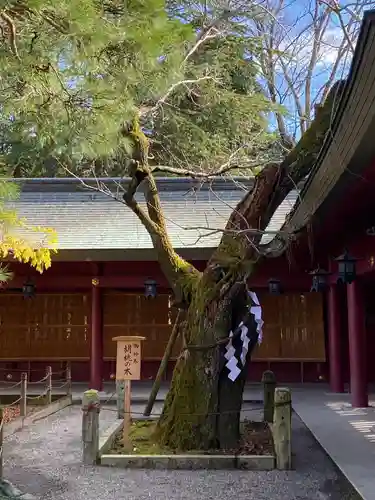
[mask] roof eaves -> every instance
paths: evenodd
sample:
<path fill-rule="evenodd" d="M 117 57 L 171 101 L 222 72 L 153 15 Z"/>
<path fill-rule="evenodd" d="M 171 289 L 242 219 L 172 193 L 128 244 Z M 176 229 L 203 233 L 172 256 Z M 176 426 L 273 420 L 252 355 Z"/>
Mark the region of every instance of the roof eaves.
<path fill-rule="evenodd" d="M 311 172 L 306 181 L 302 190 L 301 191 L 299 200 L 294 208 L 295 212 L 309 187 L 315 174 L 319 169 L 333 141 L 334 136 L 341 121 L 352 92 L 355 80 L 356 80 L 368 39 L 372 29 L 375 29 L 375 10 L 365 11 L 359 34 L 358 39 L 351 66 L 346 81 L 345 90 L 342 95 L 332 122 L 330 134 L 329 132 L 326 137 L 319 155 Z"/>
<path fill-rule="evenodd" d="M 130 180 L 128 177 L 111 177 L 89 178 L 80 179 L 75 177 L 61 178 L 20 178 L 8 179 L 20 187 L 23 192 L 30 191 L 37 192 L 54 191 L 78 191 L 98 187 L 103 184 L 111 190 L 122 189 L 126 188 Z M 198 178 L 194 179 L 190 177 L 156 177 L 155 179 L 159 191 L 183 191 L 191 189 L 206 191 L 212 190 L 225 191 L 238 191 L 251 188 L 254 182 L 254 178 L 238 176 L 234 177 L 225 177 L 221 176 L 202 180 Z M 142 185 L 140 185 L 140 191 L 142 191 Z"/>

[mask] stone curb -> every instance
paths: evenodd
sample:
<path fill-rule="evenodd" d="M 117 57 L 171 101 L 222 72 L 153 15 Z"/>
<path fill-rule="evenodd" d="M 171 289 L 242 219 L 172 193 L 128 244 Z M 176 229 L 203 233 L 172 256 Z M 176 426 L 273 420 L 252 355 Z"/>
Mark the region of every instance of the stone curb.
<path fill-rule="evenodd" d="M 20 417 L 12 421 L 5 425 L 3 430 L 5 438 L 30 425 L 37 421 L 47 417 L 67 407 L 68 406 L 72 405 L 72 397 L 67 395 L 68 396 L 63 397 L 38 411 L 28 416 L 24 417 Z"/>
<path fill-rule="evenodd" d="M 221 470 L 234 469 L 267 471 L 275 469 L 275 457 L 271 455 L 258 456 L 254 455 L 243 455 L 239 456 L 233 455 L 117 455 L 103 454 L 100 458 L 100 465 L 113 467 L 135 469 L 160 469 L 177 470 L 181 469 L 188 470 L 198 470 L 202 469 Z"/>
<path fill-rule="evenodd" d="M 103 454 L 108 453 L 111 449 L 115 441 L 117 434 L 122 430 L 123 426 L 123 420 L 119 420 L 115 422 L 108 428 L 99 436 L 99 444 L 98 455 L 99 459 Z"/>

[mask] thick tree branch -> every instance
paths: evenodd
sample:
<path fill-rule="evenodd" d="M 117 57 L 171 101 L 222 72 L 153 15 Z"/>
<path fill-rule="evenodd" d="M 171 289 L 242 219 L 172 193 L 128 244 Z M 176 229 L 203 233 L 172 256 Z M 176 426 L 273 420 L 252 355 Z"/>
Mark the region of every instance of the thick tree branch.
<path fill-rule="evenodd" d="M 234 260 L 242 263 L 244 259 L 256 262 L 263 256 L 259 251 L 261 232 L 265 230 L 276 210 L 291 190 L 295 188 L 311 171 L 321 150 L 326 137 L 330 130 L 334 109 L 339 102 L 345 86 L 345 81 L 339 81 L 332 88 L 325 103 L 319 109 L 313 122 L 294 149 L 290 152 L 282 163 L 267 166 L 256 176 L 254 186 L 239 203 L 229 219 L 226 228 L 229 232 L 223 235 L 221 242 L 210 262 L 208 269 L 227 262 L 229 253 Z M 250 228 L 256 229 L 260 232 L 251 236 L 239 234 L 235 236 L 229 233 L 233 229 L 244 230 Z"/>
<path fill-rule="evenodd" d="M 123 197 L 125 203 L 138 217 L 148 232 L 158 255 L 158 259 L 162 269 L 175 295 L 176 303 L 179 307 L 185 307 L 190 301 L 193 290 L 200 278 L 200 274 L 193 266 L 183 259 L 174 251 L 172 243 L 168 235 L 166 224 L 155 180 L 148 164 L 148 157 L 149 143 L 139 124 L 139 119 L 137 116 L 131 124 L 127 124 L 122 131 L 123 135 L 127 135 L 133 142 L 132 158 L 128 170 L 131 180 Z M 142 183 L 147 207 L 147 215 L 134 198 L 138 188 Z"/>
<path fill-rule="evenodd" d="M 147 164 L 140 165 L 139 161 L 132 160 L 128 168 L 130 180 L 124 193 L 121 198 L 100 180 L 94 186 L 88 183 L 82 178 L 78 176 L 65 165 L 61 165 L 70 175 L 78 179 L 85 188 L 102 193 L 116 201 L 122 202 L 133 211 L 148 232 L 158 256 L 160 266 L 174 293 L 176 307 L 185 308 L 190 301 L 191 295 L 200 278 L 201 274 L 195 267 L 183 259 L 174 251 L 172 243 L 169 238 L 157 188 L 156 183 Z M 134 197 L 141 183 L 144 188 L 147 212 Z M 123 191 L 123 187 L 119 184 L 119 192 Z"/>

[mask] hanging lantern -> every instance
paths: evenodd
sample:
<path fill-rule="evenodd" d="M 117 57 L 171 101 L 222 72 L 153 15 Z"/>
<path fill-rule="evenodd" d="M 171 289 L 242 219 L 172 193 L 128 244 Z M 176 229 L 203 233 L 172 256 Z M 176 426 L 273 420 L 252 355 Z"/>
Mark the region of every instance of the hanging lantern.
<path fill-rule="evenodd" d="M 338 262 L 338 275 L 337 284 L 350 284 L 355 280 L 356 276 L 356 263 L 359 259 L 356 258 L 349 254 L 349 253 L 346 249 L 343 254 L 336 258 L 335 261 Z"/>
<path fill-rule="evenodd" d="M 157 295 L 157 283 L 156 281 L 151 279 L 147 279 L 144 284 L 145 288 L 145 297 L 148 298 L 155 298 Z"/>
<path fill-rule="evenodd" d="M 33 298 L 35 294 L 35 287 L 34 283 L 30 280 L 27 280 L 24 284 L 22 290 L 22 291 L 24 298 Z"/>
<path fill-rule="evenodd" d="M 273 295 L 277 295 L 281 294 L 281 284 L 280 280 L 273 278 L 271 278 L 268 282 L 268 287 L 269 293 Z"/>
<path fill-rule="evenodd" d="M 327 278 L 331 273 L 323 269 L 318 266 L 315 270 L 309 273 L 312 277 L 312 285 L 310 291 L 313 292 L 320 292 L 324 291 L 327 285 Z"/>

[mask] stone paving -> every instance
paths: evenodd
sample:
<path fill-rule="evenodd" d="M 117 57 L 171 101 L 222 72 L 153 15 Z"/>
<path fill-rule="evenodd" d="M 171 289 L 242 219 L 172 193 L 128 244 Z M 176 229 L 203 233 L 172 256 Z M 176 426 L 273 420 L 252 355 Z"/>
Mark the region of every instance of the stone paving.
<path fill-rule="evenodd" d="M 327 388 L 320 387 L 314 390 L 304 391 L 300 388 L 293 391 L 293 405 L 294 409 L 308 427 L 318 441 L 335 462 L 338 468 L 345 474 L 364 500 L 375 500 L 374 475 L 375 453 L 375 398 L 374 393 L 370 394 L 369 408 L 352 408 L 349 394 L 334 394 L 329 392 Z"/>
<path fill-rule="evenodd" d="M 295 470 L 287 472 L 278 471 L 264 472 L 234 471 L 131 471 L 99 467 L 86 467 L 81 464 L 81 410 L 79 406 L 71 406 L 7 438 L 4 444 L 4 453 L 5 459 L 4 476 L 21 489 L 34 495 L 41 500 L 113 500 L 117 499 L 142 500 L 208 500 L 220 498 L 227 500 L 356 500 L 360 498 L 342 477 L 331 461 L 318 445 L 297 416 L 293 416 L 293 448 L 295 456 Z M 114 411 L 104 409 L 101 413 L 101 426 L 103 430 L 114 421 L 116 415 Z M 133 411 L 141 412 L 144 406 L 133 405 Z"/>

